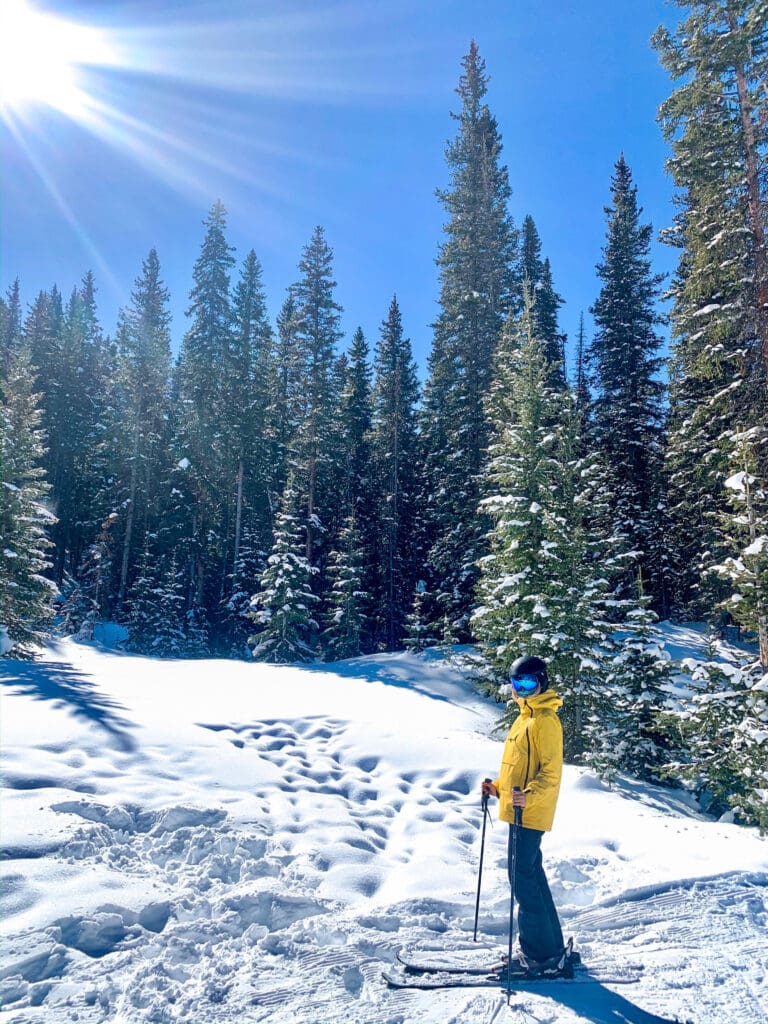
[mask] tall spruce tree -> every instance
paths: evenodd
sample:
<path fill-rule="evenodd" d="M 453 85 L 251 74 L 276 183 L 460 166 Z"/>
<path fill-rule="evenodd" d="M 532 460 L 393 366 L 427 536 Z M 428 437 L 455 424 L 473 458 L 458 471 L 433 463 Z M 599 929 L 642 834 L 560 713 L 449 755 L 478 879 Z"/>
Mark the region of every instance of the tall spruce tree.
<path fill-rule="evenodd" d="M 518 236 L 507 208 L 510 191 L 507 169 L 501 162 L 501 141 L 496 122 L 484 100 L 489 80 L 474 40 L 464 60 L 458 90 L 462 108 L 453 117 L 459 127 L 455 138 L 447 145 L 446 156 L 451 178 L 450 186 L 436 193 L 449 216 L 437 261 L 441 281 L 440 312 L 435 326 L 420 428 L 422 444 L 422 520 L 419 539 L 422 563 L 417 631 L 451 641 L 468 638 L 468 621 L 483 530 L 476 510 L 479 496 L 479 479 L 490 434 L 483 401 L 491 380 L 493 359 L 504 320 L 519 303 L 516 269 Z"/>
<path fill-rule="evenodd" d="M 7 292 L 7 301 L 0 297 L 0 370 L 3 376 L 7 376 L 10 370 L 11 360 L 20 346 L 22 338 L 22 312 L 21 307 L 20 284 L 17 278 Z"/>
<path fill-rule="evenodd" d="M 30 658 L 45 637 L 47 625 L 52 617 L 51 601 L 57 590 L 45 576 L 50 564 L 48 557 L 51 545 L 45 533 L 56 521 L 44 505 L 49 489 L 42 466 L 44 452 L 39 396 L 35 391 L 34 375 L 28 345 L 14 351 L 8 363 L 8 371 L 0 379 L 0 538 L 0 654 L 12 653 L 13 657 Z"/>
<path fill-rule="evenodd" d="M 393 297 L 386 320 L 382 322 L 380 338 L 376 348 L 371 439 L 377 506 L 373 511 L 378 532 L 377 567 L 374 595 L 374 611 L 379 645 L 390 651 L 400 646 L 404 637 L 406 621 L 411 610 L 415 584 L 413 539 L 416 514 L 417 467 L 416 404 L 418 400 L 419 386 L 409 338 L 404 337 L 401 314 L 396 297 Z"/>
<path fill-rule="evenodd" d="M 481 559 L 473 626 L 488 663 L 492 690 L 505 683 L 511 662 L 524 653 L 534 653 L 547 659 L 553 683 L 566 702 L 562 713 L 566 756 L 594 765 L 605 776 L 621 769 L 656 774 L 663 756 L 653 730 L 662 701 L 661 689 L 665 676 L 663 658 L 648 633 L 649 621 L 640 601 L 615 601 L 611 577 L 616 570 L 616 543 L 592 529 L 597 509 L 607 514 L 607 493 L 598 459 L 586 453 L 578 411 L 571 393 L 554 390 L 545 342 L 536 337 L 534 299 L 525 286 L 523 316 L 506 331 L 497 355 L 495 380 L 487 404 L 496 428 L 481 509 L 490 517 L 489 552 Z M 621 632 L 617 635 L 616 617 L 621 618 Z"/>
<path fill-rule="evenodd" d="M 660 109 L 659 119 L 674 154 L 667 163 L 678 188 L 679 212 L 666 238 L 682 250 L 673 291 L 670 442 L 667 455 L 675 606 L 679 614 L 708 615 L 715 603 L 729 598 L 730 584 L 712 568 L 735 554 L 727 526 L 730 504 L 726 482 L 738 457 L 736 435 L 755 430 L 764 439 L 768 426 L 768 255 L 766 248 L 766 160 L 768 153 L 768 96 L 764 87 L 768 71 L 768 3 L 764 0 L 702 0 L 694 4 L 676 0 L 684 18 L 673 33 L 662 26 L 652 40 L 677 87 Z M 756 445 L 757 475 L 764 485 L 768 475 L 768 446 L 762 441 Z"/>
<path fill-rule="evenodd" d="M 635 553 L 622 578 L 617 581 L 619 596 L 631 596 L 635 589 L 638 566 L 645 586 L 662 608 L 665 589 L 662 566 L 652 561 L 651 552 L 659 550 L 656 541 L 663 452 L 663 409 L 664 387 L 658 376 L 663 362 L 658 355 L 662 339 L 656 330 L 662 319 L 655 306 L 663 276 L 653 274 L 649 256 L 652 225 L 641 223 L 641 211 L 629 168 L 623 156 L 618 159 L 611 185 L 612 206 L 606 208 L 607 233 L 603 259 L 596 269 L 603 285 L 592 310 L 597 328 L 590 349 L 596 392 L 593 407 L 593 438 L 607 471 L 604 479 L 610 491 L 613 511 L 611 533 L 623 536 L 627 553 Z"/>
<path fill-rule="evenodd" d="M 63 312 L 56 309 L 56 294 L 52 310 L 51 331 L 47 339 L 51 361 L 43 367 L 45 422 L 48 443 L 45 469 L 52 487 L 52 501 L 57 511 L 58 520 L 52 531 L 52 539 L 56 545 L 53 558 L 55 580 L 61 584 L 66 573 L 76 579 L 80 566 L 80 561 L 109 511 L 108 480 L 111 467 L 109 463 L 112 354 L 104 340 L 96 315 L 93 279 L 89 272 L 84 279 L 82 286 L 73 290 Z"/>
<path fill-rule="evenodd" d="M 521 230 L 521 246 L 519 276 L 521 282 L 527 282 L 532 292 L 535 330 L 537 337 L 544 342 L 546 356 L 553 378 L 551 386 L 562 389 L 565 385 L 565 336 L 559 330 L 558 311 L 564 300 L 554 290 L 550 261 L 541 257 L 541 243 L 538 231 L 532 217 L 527 215 Z"/>
<path fill-rule="evenodd" d="M 534 653 L 548 660 L 553 683 L 566 700 L 563 723 L 566 755 L 577 759 L 585 750 L 585 726 L 600 701 L 601 687 L 610 671 L 603 652 L 610 635 L 605 606 L 606 582 L 596 548 L 587 530 L 586 516 L 600 492 L 593 484 L 594 466 L 585 462 L 578 452 L 578 419 L 568 396 L 551 388 L 551 371 L 543 342 L 536 337 L 534 299 L 530 288 L 524 287 L 524 313 L 508 324 L 496 355 L 494 381 L 486 403 L 494 428 L 481 511 L 491 522 L 488 532 L 488 551 L 481 559 L 472 625 L 487 662 L 491 688 L 497 691 L 507 681 L 510 664 L 523 653 Z"/>
<path fill-rule="evenodd" d="M 313 568 L 320 569 L 324 551 L 323 546 L 336 509 L 337 496 L 331 492 L 338 452 L 333 442 L 335 435 L 333 426 L 341 401 L 336 370 L 337 346 L 341 337 L 340 320 L 341 308 L 334 298 L 335 281 L 332 270 L 333 255 L 322 228 L 317 226 L 298 266 L 302 276 L 292 289 L 292 297 L 295 304 L 295 323 L 293 327 L 293 350 L 301 359 L 292 367 L 296 375 L 293 382 L 294 392 L 301 401 L 296 427 L 290 442 L 290 456 L 298 502 L 298 511 L 304 526 L 307 559 Z"/>
<path fill-rule="evenodd" d="M 264 552 L 271 540 L 272 517 L 270 492 L 273 472 L 269 417 L 269 408 L 274 392 L 273 378 L 275 371 L 272 330 L 268 318 L 260 263 L 252 249 L 245 259 L 233 298 L 233 325 L 230 348 L 222 371 L 225 408 L 222 421 L 224 467 L 223 473 L 227 496 L 227 540 L 224 588 L 221 599 L 225 607 L 223 614 L 227 646 L 242 650 L 245 622 L 239 618 L 245 610 L 237 596 L 254 585 L 253 573 L 261 558 L 256 552 Z"/>
<path fill-rule="evenodd" d="M 191 602 L 188 612 L 194 614 L 196 626 L 209 613 L 220 615 L 223 582 L 226 576 L 227 538 L 227 500 L 231 490 L 224 450 L 228 439 L 225 432 L 226 398 L 222 369 L 228 365 L 233 343 L 230 273 L 235 261 L 226 239 L 226 210 L 217 200 L 205 221 L 205 237 L 193 271 L 193 285 L 187 314 L 192 323 L 185 335 L 177 370 L 177 384 L 180 406 L 175 456 L 188 462 L 188 490 L 193 500 L 186 510 L 185 532 L 189 574 L 193 582 Z M 214 646 L 218 638 L 214 627 Z"/>
<path fill-rule="evenodd" d="M 122 530 L 116 615 L 120 618 L 127 593 L 130 573 L 144 544 L 144 534 L 156 528 L 159 511 L 159 491 L 167 445 L 167 426 L 170 373 L 171 368 L 169 294 L 160 277 L 160 265 L 156 250 L 152 249 L 142 264 L 142 273 L 136 280 L 130 302 L 119 314 L 117 337 L 117 385 L 120 407 L 120 448 L 117 488 L 119 492 Z"/>

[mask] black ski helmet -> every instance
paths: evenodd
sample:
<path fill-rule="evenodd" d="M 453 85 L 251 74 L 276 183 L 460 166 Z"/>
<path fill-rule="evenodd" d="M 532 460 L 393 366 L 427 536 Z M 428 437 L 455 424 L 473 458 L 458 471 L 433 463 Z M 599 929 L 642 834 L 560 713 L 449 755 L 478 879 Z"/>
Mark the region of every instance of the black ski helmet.
<path fill-rule="evenodd" d="M 512 665 L 510 669 L 509 676 L 511 680 L 528 676 L 538 679 L 540 686 L 540 692 L 546 691 L 548 687 L 548 681 L 547 666 L 544 660 L 536 656 L 529 655 L 518 658 Z"/>

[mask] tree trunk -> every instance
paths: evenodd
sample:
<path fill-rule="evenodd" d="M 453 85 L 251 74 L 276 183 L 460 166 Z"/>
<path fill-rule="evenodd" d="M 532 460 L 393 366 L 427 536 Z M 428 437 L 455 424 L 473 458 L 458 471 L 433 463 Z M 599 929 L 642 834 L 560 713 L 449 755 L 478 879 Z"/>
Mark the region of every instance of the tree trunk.
<path fill-rule="evenodd" d="M 236 518 L 235 525 L 234 552 L 234 558 L 232 584 L 232 591 L 234 591 L 237 579 L 239 554 L 241 541 L 242 516 L 243 494 L 244 461 L 241 453 L 238 466 L 237 483 Z"/>
<path fill-rule="evenodd" d="M 118 621 L 122 612 L 126 590 L 135 511 L 135 502 L 137 486 L 138 468 L 138 458 L 140 442 L 140 422 L 137 416 L 134 433 L 134 441 L 126 527 L 123 546 L 120 581 L 116 610 L 116 616 Z"/>
<path fill-rule="evenodd" d="M 768 390 L 768 253 L 765 230 L 763 222 L 756 135 L 752 106 L 749 95 L 745 70 L 739 63 L 735 68 L 746 168 L 746 182 L 749 223 L 754 243 L 753 250 L 755 270 L 755 295 L 757 306 L 757 327 L 766 375 L 766 386 Z M 732 32 L 737 31 L 738 27 L 732 14 L 728 16 Z"/>

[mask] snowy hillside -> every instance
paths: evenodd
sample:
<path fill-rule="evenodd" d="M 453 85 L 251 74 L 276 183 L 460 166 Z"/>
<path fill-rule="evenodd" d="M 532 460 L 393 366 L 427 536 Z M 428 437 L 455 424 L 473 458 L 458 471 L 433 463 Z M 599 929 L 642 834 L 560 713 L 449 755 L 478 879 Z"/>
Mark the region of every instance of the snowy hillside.
<path fill-rule="evenodd" d="M 768 1017 L 768 844 L 754 831 L 703 819 L 681 795 L 628 781 L 610 791 L 587 772 L 567 767 L 553 833 L 544 840 L 545 863 L 565 927 L 587 962 L 618 960 L 643 965 L 633 985 L 551 983 L 513 995 L 511 1010 L 498 990 L 389 991 L 380 972 L 406 944 L 439 947 L 471 943 L 481 824 L 479 782 L 497 769 L 502 739 L 490 734 L 500 708 L 474 695 L 458 662 L 396 654 L 301 668 L 215 661 L 158 661 L 61 641 L 37 664 L 2 662 L 2 1012 L 2 1023 L 133 1022 L 358 1024 L 480 1024 L 493 1021 L 630 1022 L 692 1020 L 699 1024 L 763 1024 Z M 509 893 L 503 868 L 507 826 L 497 823 L 487 836 L 481 919 L 482 940 L 505 947 Z M 697 634 L 677 628 L 675 654 L 692 653 Z"/>

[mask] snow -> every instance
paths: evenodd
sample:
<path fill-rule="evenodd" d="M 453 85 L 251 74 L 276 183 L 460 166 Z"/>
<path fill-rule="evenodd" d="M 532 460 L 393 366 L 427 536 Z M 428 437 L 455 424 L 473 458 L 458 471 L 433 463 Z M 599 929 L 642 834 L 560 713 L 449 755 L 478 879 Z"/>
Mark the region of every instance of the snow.
<path fill-rule="evenodd" d="M 725 481 L 724 486 L 732 490 L 739 492 L 745 492 L 747 484 L 751 485 L 755 483 L 755 478 L 742 471 L 733 475 Z"/>
<path fill-rule="evenodd" d="M 470 653 L 372 656 L 331 665 L 277 666 L 212 660 L 174 661 L 135 657 L 94 645 L 60 641 L 36 664 L 8 661 L 0 665 L 3 699 L 3 832 L 0 1021 L 12 1024 L 91 1022 L 210 1024 L 233 1021 L 285 1024 L 432 1024 L 530 1020 L 575 1024 L 625 1020 L 637 1024 L 693 1018 L 699 1024 L 757 1024 L 768 1019 L 763 952 L 768 905 L 768 844 L 752 830 L 702 817 L 685 794 L 623 778 L 610 790 L 588 771 L 566 766 L 554 830 L 544 838 L 545 864 L 564 925 L 586 960 L 643 963 L 637 985 L 558 986 L 517 992 L 508 1011 L 503 993 L 490 989 L 422 993 L 389 991 L 380 976 L 402 945 L 445 947 L 471 943 L 480 841 L 479 780 L 497 771 L 503 738 L 492 730 L 501 708 L 472 691 Z M 497 949 L 505 947 L 509 896 L 504 870 L 507 827 L 498 823 L 486 833 L 479 938 Z M 669 653 L 698 661 L 705 644 L 699 630 L 664 626 Z"/>
<path fill-rule="evenodd" d="M 743 556 L 759 556 L 768 546 L 768 535 L 761 535 L 754 540 L 743 552 Z"/>

